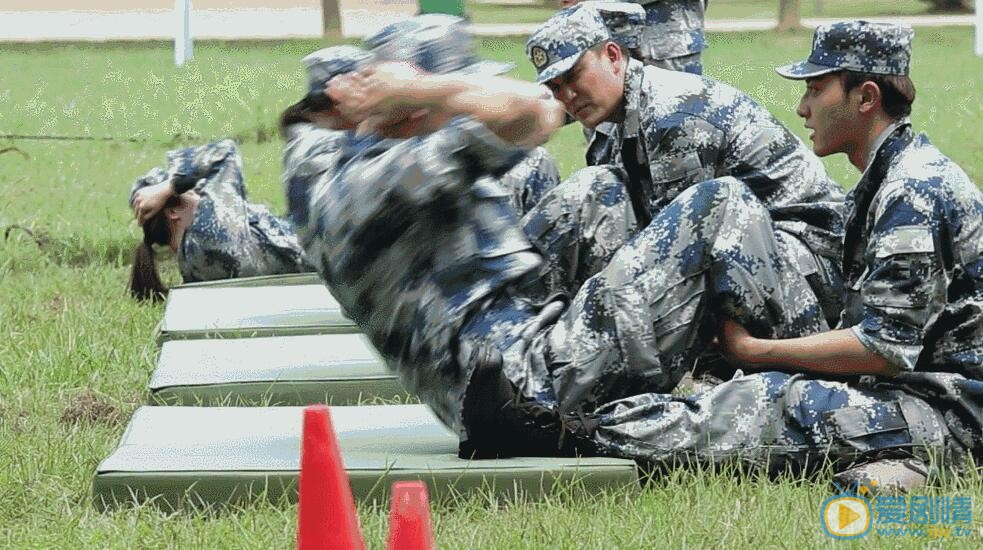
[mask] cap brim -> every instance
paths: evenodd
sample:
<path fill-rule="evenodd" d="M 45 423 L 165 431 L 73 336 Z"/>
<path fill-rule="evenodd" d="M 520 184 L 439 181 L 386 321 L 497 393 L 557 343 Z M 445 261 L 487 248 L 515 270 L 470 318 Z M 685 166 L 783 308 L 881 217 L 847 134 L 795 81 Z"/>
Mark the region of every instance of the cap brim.
<path fill-rule="evenodd" d="M 580 52 L 574 55 L 569 56 L 558 61 L 549 66 L 537 76 L 536 83 L 543 84 L 560 76 L 572 69 L 582 56 L 584 52 Z"/>
<path fill-rule="evenodd" d="M 453 71 L 456 72 L 471 75 L 498 75 L 506 73 L 515 68 L 515 64 L 508 62 L 502 62 L 486 60 L 482 60 L 465 67 L 459 71 Z"/>
<path fill-rule="evenodd" d="M 803 80 L 843 70 L 840 68 L 815 64 L 808 61 L 803 61 L 775 68 L 775 70 L 779 75 L 785 78 L 795 80 Z"/>

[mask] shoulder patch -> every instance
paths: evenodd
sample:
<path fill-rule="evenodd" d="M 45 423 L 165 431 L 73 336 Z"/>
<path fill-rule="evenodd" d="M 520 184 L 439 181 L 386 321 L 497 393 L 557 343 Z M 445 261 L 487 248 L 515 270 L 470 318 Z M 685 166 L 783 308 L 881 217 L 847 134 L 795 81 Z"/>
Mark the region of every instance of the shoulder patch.
<path fill-rule="evenodd" d="M 923 226 L 898 226 L 876 240 L 876 258 L 883 258 L 898 254 L 926 254 L 935 252 L 933 235 L 929 227 Z"/>

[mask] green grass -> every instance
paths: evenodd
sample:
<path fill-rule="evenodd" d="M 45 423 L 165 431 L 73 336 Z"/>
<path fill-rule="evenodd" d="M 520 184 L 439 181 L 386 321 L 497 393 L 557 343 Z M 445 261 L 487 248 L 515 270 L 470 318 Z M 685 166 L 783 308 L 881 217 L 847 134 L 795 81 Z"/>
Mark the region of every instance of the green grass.
<path fill-rule="evenodd" d="M 865 16 L 891 16 L 929 14 L 930 4 L 916 0 L 813 0 L 802 0 L 800 12 L 802 17 L 855 18 Z M 465 5 L 466 12 L 475 23 L 537 23 L 547 20 L 556 10 L 557 2 L 517 5 L 480 3 L 473 0 L 466 0 Z M 712 0 L 706 12 L 707 19 L 712 20 L 737 19 L 777 19 L 778 5 L 777 0 Z"/>
<path fill-rule="evenodd" d="M 281 43 L 199 43 L 193 63 L 183 71 L 172 67 L 170 44 L 48 45 L 0 45 L 0 133 L 87 135 L 139 139 L 144 142 L 61 142 L 0 139 L 0 149 L 17 148 L 0 156 L 0 226 L 19 224 L 33 230 L 41 245 L 19 229 L 0 241 L 0 451 L 0 548 L 87 547 L 141 548 L 288 547 L 293 544 L 295 507 L 260 504 L 223 513 L 182 512 L 167 516 L 147 507 L 101 515 L 90 506 L 89 489 L 95 466 L 112 450 L 133 410 L 147 399 L 145 386 L 154 365 L 153 331 L 163 308 L 136 304 L 124 295 L 129 250 L 138 240 L 125 202 L 131 181 L 162 161 L 171 146 L 236 135 L 241 141 L 250 196 L 282 212 L 284 202 L 279 185 L 280 145 L 273 132 L 277 112 L 302 93 L 301 56 L 321 45 L 317 40 Z M 829 494 L 824 482 L 737 480 L 731 475 L 679 472 L 643 488 L 588 495 L 574 487 L 543 502 L 504 502 L 483 495 L 434 507 L 437 539 L 443 548 L 605 548 L 742 546 L 809 547 L 830 545 L 817 523 L 819 505 Z M 983 143 L 977 129 L 983 113 L 974 83 L 983 81 L 983 64 L 971 55 L 972 31 L 968 29 L 921 29 L 916 36 L 914 78 L 920 89 L 914 122 L 978 182 L 983 182 Z M 708 73 L 746 89 L 803 136 L 802 125 L 792 112 L 802 85 L 777 78 L 771 67 L 806 55 L 811 36 L 805 32 L 778 36 L 764 33 L 713 35 L 705 60 Z M 582 164 L 583 138 L 573 125 L 548 144 L 566 175 Z M 486 56 L 517 61 L 517 75 L 529 79 L 533 70 L 522 58 L 520 40 L 483 41 Z M 361 517 L 371 548 L 381 548 L 386 529 L 386 507 L 365 507 Z M 973 496 L 979 519 L 983 494 L 978 479 L 951 482 L 935 492 Z M 836 178 L 850 187 L 858 174 L 839 159 L 827 162 Z M 867 542 L 915 547 L 919 541 L 867 538 Z M 172 260 L 164 265 L 169 281 L 178 279 Z"/>

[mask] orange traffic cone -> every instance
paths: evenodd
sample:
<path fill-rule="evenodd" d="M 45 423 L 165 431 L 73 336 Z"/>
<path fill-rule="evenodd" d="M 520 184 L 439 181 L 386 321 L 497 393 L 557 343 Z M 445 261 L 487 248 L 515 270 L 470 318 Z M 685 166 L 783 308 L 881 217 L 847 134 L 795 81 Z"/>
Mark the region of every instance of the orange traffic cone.
<path fill-rule="evenodd" d="M 393 483 L 391 495 L 391 505 L 387 549 L 392 550 L 434 550 L 435 546 L 432 531 L 428 496 L 426 484 L 421 481 L 405 481 Z"/>
<path fill-rule="evenodd" d="M 349 480 L 345 471 L 330 418 L 329 408 L 324 405 L 313 405 L 304 410 L 303 439 L 300 461 L 298 526 L 297 543 L 298 550 L 364 550 L 364 542 L 360 532 Z"/>

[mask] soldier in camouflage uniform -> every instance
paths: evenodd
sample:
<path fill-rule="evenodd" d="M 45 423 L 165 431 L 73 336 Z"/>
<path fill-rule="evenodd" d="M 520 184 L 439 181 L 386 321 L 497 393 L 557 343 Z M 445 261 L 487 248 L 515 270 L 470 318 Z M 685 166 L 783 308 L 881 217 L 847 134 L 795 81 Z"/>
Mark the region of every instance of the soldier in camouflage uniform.
<path fill-rule="evenodd" d="M 325 93 L 328 82 L 336 76 L 350 73 L 369 60 L 371 55 L 356 46 L 343 45 L 321 49 L 306 56 L 302 59 L 308 78 L 308 92 L 302 100 L 287 108 L 281 117 L 280 130 L 285 143 L 284 158 L 317 158 L 317 162 L 295 163 L 285 163 L 283 177 L 289 214 L 294 225 L 301 227 L 307 223 L 308 214 L 309 190 L 306 184 L 313 176 L 334 169 L 346 137 L 346 131 L 354 128 L 354 123 L 346 119 L 332 106 Z"/>
<path fill-rule="evenodd" d="M 702 52 L 706 47 L 704 28 L 705 13 L 709 0 L 636 0 L 644 9 L 645 13 L 643 27 L 640 32 L 638 52 L 643 63 L 670 70 L 686 72 L 698 75 L 702 74 Z M 561 7 L 566 8 L 579 4 L 579 0 L 560 0 Z"/>
<path fill-rule="evenodd" d="M 729 323 L 728 340 L 737 361 L 753 365 L 781 363 L 811 374 L 877 374 L 876 386 L 898 394 L 902 401 L 915 395 L 934 409 L 934 415 L 944 420 L 935 436 L 949 437 L 950 454 L 972 453 L 978 462 L 983 448 L 983 216 L 983 195 L 963 171 L 931 144 L 926 136 L 914 134 L 908 117 L 916 92 L 908 76 L 913 31 L 906 26 L 850 21 L 821 26 L 816 30 L 809 60 L 776 69 L 783 77 L 807 81 L 807 89 L 796 112 L 806 120 L 816 152 L 821 156 L 844 152 L 863 175 L 846 200 L 849 207 L 842 264 L 847 288 L 846 306 L 838 329 L 803 341 L 761 342 L 744 334 L 740 327 Z M 888 468 L 863 465 L 846 474 L 845 481 L 864 480 L 875 475 L 898 476 Z"/>
<path fill-rule="evenodd" d="M 166 215 L 171 222 L 170 243 L 178 254 L 179 269 L 185 282 L 313 271 L 313 267 L 308 263 L 298 242 L 294 227 L 289 221 L 276 217 L 264 206 L 248 202 L 242 174 L 242 160 L 236 145 L 231 139 L 200 146 L 169 151 L 166 168 L 155 168 L 134 183 L 130 195 L 130 203 L 142 224 L 158 215 Z"/>
<path fill-rule="evenodd" d="M 569 293 L 611 259 L 611 253 L 687 187 L 712 178 L 730 175 L 745 183 L 769 211 L 783 256 L 794 260 L 799 273 L 810 279 L 827 321 L 835 323 L 841 307 L 839 258 L 842 223 L 843 194 L 827 175 L 821 161 L 761 106 L 736 89 L 710 79 L 643 66 L 640 62 L 624 57 L 620 45 L 635 48 L 644 12 L 635 4 L 586 2 L 557 13 L 529 38 L 526 49 L 539 74 L 537 81 L 549 85 L 558 99 L 587 126 L 617 121 L 609 135 L 595 135 L 588 152 L 588 163 L 609 174 L 617 165 L 625 190 L 613 190 L 618 184 L 609 176 L 600 184 L 594 181 L 598 170 L 561 187 L 569 197 L 556 196 L 528 222 L 534 242 L 545 254 L 553 279 L 566 274 L 569 284 L 554 290 Z M 578 205 L 590 194 L 604 195 L 603 207 L 587 211 Z M 599 243 L 583 243 L 584 228 L 603 225 L 603 230 L 586 233 L 603 235 Z"/>
<path fill-rule="evenodd" d="M 732 362 L 757 370 L 780 367 L 801 373 L 769 372 L 738 376 L 706 392 L 680 398 L 661 391 L 642 393 L 602 405 L 586 420 L 602 453 L 634 458 L 642 463 L 665 467 L 695 460 L 706 464 L 739 459 L 751 467 L 809 469 L 829 460 L 838 468 L 861 462 L 837 474 L 840 484 L 877 479 L 884 488 L 906 488 L 926 478 L 925 459 L 931 456 L 959 466 L 969 452 L 979 457 L 983 396 L 983 385 L 979 381 L 981 314 L 980 238 L 983 209 L 980 194 L 961 170 L 921 138 L 914 138 L 903 119 L 885 123 L 875 143 L 862 143 L 872 135 L 866 127 L 854 132 L 852 142 L 832 139 L 834 134 L 867 122 L 853 111 L 836 119 L 835 108 L 813 118 L 813 82 L 799 112 L 818 129 L 814 138 L 819 154 L 831 154 L 821 144 L 836 143 L 848 151 L 868 151 L 855 160 L 867 172 L 851 197 L 843 267 L 852 284 L 841 330 L 776 341 L 753 337 L 737 322 L 726 319 L 722 338 Z M 814 77 L 845 70 L 879 74 L 906 74 L 909 35 L 892 28 L 853 24 L 818 30 L 813 64 L 788 69 L 786 74 Z M 718 218 L 714 210 L 673 217 L 675 209 L 706 193 L 710 182 L 689 188 L 656 215 L 652 223 L 617 253 L 602 277 L 616 265 L 639 265 L 638 260 L 624 262 L 622 256 L 656 226 L 685 227 L 701 217 L 722 236 L 767 233 L 766 226 L 732 232 L 727 217 Z M 767 218 L 745 188 L 742 200 L 720 197 L 719 202 L 752 218 Z M 733 258 L 754 258 L 760 245 L 736 242 Z M 678 318 L 685 320 L 689 302 L 676 298 Z M 707 234 L 691 237 L 695 250 L 703 250 Z M 664 240 L 659 238 L 643 251 L 661 250 Z M 662 301 L 636 300 L 654 310 Z M 648 329 L 648 317 L 637 320 L 641 330 Z M 725 305 L 720 311 L 726 318 L 734 308 Z M 845 381 L 822 380 L 830 376 L 847 377 Z M 666 322 L 671 340 L 676 325 Z M 688 254 L 675 253 L 672 257 L 689 260 Z M 624 364 L 635 366 L 641 362 L 629 358 Z M 605 303 L 619 303 L 613 293 Z"/>
<path fill-rule="evenodd" d="M 525 150 L 506 144 L 482 123 L 480 117 L 501 117 L 524 129 L 532 126 L 523 116 L 549 103 L 558 128 L 562 111 L 556 103 L 543 99 L 537 87 L 529 85 L 529 95 L 509 108 L 456 114 L 431 133 L 407 139 L 383 139 L 377 135 L 359 136 L 349 132 L 338 171 L 307 176 L 311 193 L 309 222 L 301 230 L 302 240 L 333 294 L 398 374 L 406 388 L 416 393 L 447 425 L 464 435 L 461 414 L 462 403 L 472 367 L 457 356 L 471 353 L 457 345 L 465 321 L 510 285 L 522 280 L 540 264 L 517 222 L 513 196 L 497 180 L 525 158 Z M 424 15 L 389 26 L 365 41 L 377 60 L 412 61 L 426 72 L 461 76 L 466 83 L 478 79 L 474 76 L 501 73 L 510 67 L 476 60 L 463 19 L 440 15 Z M 516 303 L 515 316 L 527 320 L 536 314 L 532 305 Z M 317 162 L 319 155 L 309 158 L 287 157 L 286 164 Z M 414 91 L 419 91 L 427 82 L 412 77 Z M 332 81 L 332 88 L 341 88 L 347 80 Z M 439 100 L 451 99 L 455 94 L 439 93 Z M 519 338 L 517 329 L 507 337 Z"/>
<path fill-rule="evenodd" d="M 308 93 L 301 101 L 287 109 L 281 119 L 281 132 L 286 142 L 284 180 L 289 210 L 296 225 L 301 226 L 307 224 L 307 206 L 310 201 L 309 190 L 298 182 L 308 182 L 313 175 L 332 169 L 340 154 L 341 144 L 347 140 L 345 131 L 354 129 L 354 124 L 332 108 L 331 101 L 324 93 L 328 82 L 336 76 L 350 73 L 371 60 L 370 53 L 354 46 L 345 45 L 325 48 L 308 55 L 303 60 L 308 76 Z M 510 194 L 510 203 L 519 216 L 525 214 L 559 183 L 559 173 L 554 159 L 543 147 L 537 147 L 517 165 L 502 176 L 499 182 Z"/>
<path fill-rule="evenodd" d="M 352 158 L 334 177 L 319 177 L 311 222 L 303 233 L 321 234 L 323 245 L 311 251 L 330 289 L 409 387 L 462 437 L 462 454 L 492 455 L 597 452 L 662 464 L 690 457 L 710 460 L 742 458 L 756 465 L 772 464 L 769 455 L 801 468 L 831 452 L 834 458 L 852 458 L 861 450 L 940 445 L 939 419 L 916 398 L 774 373 L 738 378 L 723 389 L 685 399 L 668 396 L 688 360 L 714 333 L 713 313 L 736 318 L 759 334 L 781 337 L 817 332 L 823 323 L 805 277 L 789 276 L 790 262 L 780 254 L 768 211 L 746 184 L 727 176 L 689 187 L 656 214 L 652 222 L 616 251 L 613 259 L 569 300 L 538 301 L 540 256 L 520 230 L 505 199 L 481 174 L 500 172 L 516 160 L 520 140 L 488 122 L 489 110 L 475 105 L 472 116 L 456 117 L 435 132 L 406 140 L 352 139 L 345 150 Z M 417 19 L 395 26 L 404 46 L 390 51 L 422 53 L 411 60 L 449 72 L 472 66 L 445 28 L 443 36 Z M 429 87 L 422 75 L 406 81 Z M 560 450 L 556 438 L 568 434 Z"/>
<path fill-rule="evenodd" d="M 879 488 L 906 489 L 926 480 L 925 458 L 936 458 L 944 465 L 961 465 L 967 454 L 980 455 L 983 385 L 979 379 L 983 279 L 980 275 L 983 197 L 958 167 L 910 129 L 907 119 L 914 87 L 906 87 L 911 31 L 904 27 L 853 22 L 817 28 L 811 60 L 778 69 L 786 77 L 807 79 L 810 85 L 797 111 L 815 131 L 813 142 L 819 155 L 847 151 L 864 176 L 849 198 L 850 211 L 843 260 L 850 291 L 839 329 L 802 338 L 771 341 L 754 338 L 733 321 L 725 321 L 722 340 L 732 362 L 757 370 L 779 367 L 801 374 L 764 373 L 738 377 L 703 394 L 681 399 L 660 395 L 637 396 L 602 407 L 598 439 L 626 455 L 670 459 L 687 454 L 711 461 L 739 452 L 744 457 L 802 464 L 825 454 L 840 464 L 860 463 L 833 476 L 842 485 L 877 480 Z M 853 77 L 861 83 L 848 91 L 843 84 Z M 839 383 L 821 380 L 835 375 Z"/>

